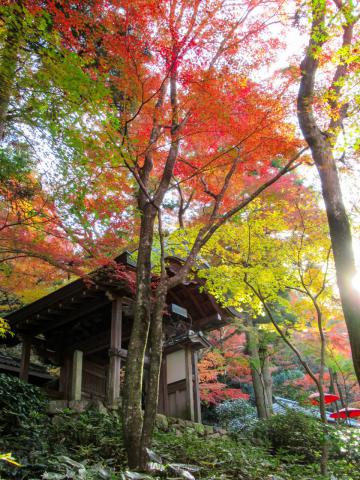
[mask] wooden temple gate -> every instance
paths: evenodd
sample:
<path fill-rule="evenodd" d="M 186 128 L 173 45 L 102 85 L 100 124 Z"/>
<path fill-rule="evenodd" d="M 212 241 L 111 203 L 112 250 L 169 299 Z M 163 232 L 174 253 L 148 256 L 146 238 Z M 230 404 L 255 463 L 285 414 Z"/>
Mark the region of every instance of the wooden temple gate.
<path fill-rule="evenodd" d="M 101 269 L 101 278 L 91 283 L 79 279 L 6 317 L 16 335 L 15 342 L 22 341 L 22 353 L 20 377 L 27 380 L 31 348 L 45 361 L 60 368 L 58 387 L 48 392 L 55 398 L 70 400 L 98 399 L 115 406 L 121 400 L 121 386 L 132 322 L 133 298 L 126 283 Z M 168 312 L 164 316 L 164 348 L 160 380 L 159 413 L 201 422 L 199 385 L 197 364 L 198 350 L 210 346 L 201 331 L 220 327 L 230 318 L 228 312 L 219 308 L 210 296 L 200 291 L 198 282 L 192 281 L 172 289 L 168 296 Z M 127 262 L 127 255 L 117 259 L 123 262 L 129 271 L 135 271 L 135 267 Z"/>

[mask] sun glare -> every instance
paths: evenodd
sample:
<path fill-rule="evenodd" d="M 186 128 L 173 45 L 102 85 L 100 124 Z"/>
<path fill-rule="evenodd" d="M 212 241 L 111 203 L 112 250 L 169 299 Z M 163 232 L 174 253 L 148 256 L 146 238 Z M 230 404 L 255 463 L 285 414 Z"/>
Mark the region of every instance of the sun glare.
<path fill-rule="evenodd" d="M 353 277 L 352 282 L 352 286 L 359 294 L 360 292 L 360 273 L 358 273 Z"/>

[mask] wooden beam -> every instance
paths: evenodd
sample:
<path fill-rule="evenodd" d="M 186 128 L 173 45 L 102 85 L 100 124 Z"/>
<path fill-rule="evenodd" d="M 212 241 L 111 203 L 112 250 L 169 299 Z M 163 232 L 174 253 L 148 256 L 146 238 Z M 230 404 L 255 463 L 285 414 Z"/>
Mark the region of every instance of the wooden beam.
<path fill-rule="evenodd" d="M 24 338 L 22 344 L 21 358 L 19 376 L 20 379 L 26 382 L 28 381 L 29 371 L 30 360 L 31 350 L 31 344 L 30 339 L 26 338 Z"/>
<path fill-rule="evenodd" d="M 71 315 L 66 316 L 62 318 L 62 320 L 56 322 L 52 322 L 49 326 L 42 329 L 38 328 L 41 333 L 45 333 L 51 330 L 53 330 L 67 323 L 71 322 L 89 314 L 109 304 L 109 300 L 107 298 L 102 300 L 98 299 L 92 302 L 88 305 L 79 306 L 77 310 Z"/>
<path fill-rule="evenodd" d="M 123 348 L 117 349 L 115 349 L 114 348 L 109 350 L 109 355 L 112 356 L 117 356 L 123 360 L 126 360 L 127 358 L 128 352 L 129 351 Z M 150 361 L 148 356 L 145 356 L 145 362 L 144 360 L 145 365 L 149 365 Z"/>
<path fill-rule="evenodd" d="M 110 342 L 110 330 L 106 330 L 105 332 L 101 332 L 96 335 L 92 335 L 88 338 L 77 342 L 72 344 L 66 345 L 65 347 L 67 351 L 77 349 L 81 350 L 87 354 L 95 353 L 102 350 L 109 348 Z"/>
<path fill-rule="evenodd" d="M 197 328 L 201 326 L 201 330 L 205 330 L 205 331 L 211 327 L 219 328 L 220 327 L 226 324 L 222 319 L 221 315 L 217 313 L 216 313 L 209 316 L 196 319 L 196 324 Z"/>
<path fill-rule="evenodd" d="M 186 398 L 187 408 L 189 420 L 195 421 L 194 395 L 193 386 L 193 377 L 192 350 L 186 346 L 185 351 L 185 356 L 186 378 Z"/>
<path fill-rule="evenodd" d="M 72 371 L 71 394 L 71 400 L 81 400 L 82 394 L 81 396 L 82 390 L 82 378 L 83 356 L 83 352 L 79 350 L 75 350 L 73 354 Z"/>
<path fill-rule="evenodd" d="M 120 298 L 116 298 L 112 304 L 111 329 L 110 337 L 109 364 L 108 372 L 107 393 L 107 401 L 109 405 L 115 405 L 118 403 L 120 396 L 120 382 L 121 360 L 121 356 L 117 353 L 121 350 L 122 338 L 122 303 Z"/>
<path fill-rule="evenodd" d="M 195 306 L 198 312 L 200 317 L 204 317 L 206 314 L 201 303 L 199 301 L 197 296 L 204 295 L 199 292 L 198 286 L 196 284 L 196 287 L 191 288 L 187 287 L 187 297 L 188 295 Z"/>

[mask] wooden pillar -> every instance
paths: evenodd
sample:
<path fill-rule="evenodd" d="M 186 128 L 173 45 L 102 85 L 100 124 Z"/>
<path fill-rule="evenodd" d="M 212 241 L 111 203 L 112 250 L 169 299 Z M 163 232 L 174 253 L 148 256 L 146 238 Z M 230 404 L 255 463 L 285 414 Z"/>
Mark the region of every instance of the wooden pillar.
<path fill-rule="evenodd" d="M 194 394 L 193 389 L 193 383 L 192 360 L 192 350 L 186 346 L 185 353 L 185 357 L 186 379 L 186 386 L 187 408 L 189 419 L 190 420 L 195 422 Z"/>
<path fill-rule="evenodd" d="M 120 396 L 120 383 L 121 361 L 120 352 L 121 354 L 122 334 L 122 304 L 121 299 L 118 298 L 113 301 L 112 306 L 111 329 L 109 357 L 109 361 L 107 391 L 107 401 L 109 405 L 115 405 L 118 403 Z"/>
<path fill-rule="evenodd" d="M 71 395 L 71 400 L 81 400 L 82 392 L 82 378 L 83 356 L 83 352 L 79 350 L 75 350 L 73 354 L 72 374 Z"/>
<path fill-rule="evenodd" d="M 201 423 L 201 412 L 200 391 L 199 383 L 198 366 L 198 354 L 195 350 L 192 355 L 193 360 L 194 376 L 194 399 L 195 417 L 195 421 L 199 423 Z"/>
<path fill-rule="evenodd" d="M 166 359 L 167 355 L 164 353 L 163 355 L 160 373 L 159 392 L 158 413 L 161 413 L 165 415 L 169 415 L 168 403 L 168 399 L 167 376 L 167 364 Z"/>
<path fill-rule="evenodd" d="M 60 369 L 59 386 L 59 392 L 62 393 L 64 399 L 70 400 L 71 390 L 71 385 L 72 363 L 72 356 L 66 353 L 66 356 L 62 358 Z"/>
<path fill-rule="evenodd" d="M 22 344 L 21 358 L 19 376 L 20 379 L 26 382 L 28 381 L 29 371 L 30 360 L 31 348 L 31 344 L 30 339 L 26 338 L 24 338 Z"/>

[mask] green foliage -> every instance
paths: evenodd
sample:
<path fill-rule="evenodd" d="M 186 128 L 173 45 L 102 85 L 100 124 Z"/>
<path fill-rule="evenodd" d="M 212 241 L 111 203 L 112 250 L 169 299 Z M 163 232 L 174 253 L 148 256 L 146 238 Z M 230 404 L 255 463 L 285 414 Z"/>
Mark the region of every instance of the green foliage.
<path fill-rule="evenodd" d="M 298 369 L 288 369 L 286 370 L 280 370 L 274 373 L 272 377 L 274 387 L 279 387 L 283 385 L 286 382 L 290 380 L 294 380 L 296 379 L 303 378 L 304 375 L 302 371 Z"/>
<path fill-rule="evenodd" d="M 235 433 L 241 432 L 243 430 L 256 423 L 257 419 L 256 408 L 247 401 L 242 399 L 236 399 L 238 400 L 227 401 L 217 405 L 215 410 L 220 424 L 226 427 L 230 432 Z"/>
<path fill-rule="evenodd" d="M 157 431 L 154 439 L 153 450 L 161 457 L 163 470 L 143 476 L 131 472 L 125 473 L 126 461 L 121 435 L 121 422 L 117 412 L 102 413 L 97 410 L 90 410 L 80 413 L 67 409 L 53 417 L 45 415 L 46 402 L 37 388 L 5 375 L 0 375 L 0 451 L 10 453 L 23 466 L 19 467 L 0 461 L 0 479 L 47 480 L 122 480 L 134 478 L 163 479 L 180 478 L 180 470 L 186 470 L 186 465 L 194 465 L 193 476 L 198 480 L 262 480 L 266 479 L 289 480 L 324 480 L 319 473 L 317 442 L 322 438 L 322 428 L 318 421 L 293 412 L 286 415 L 275 416 L 248 429 L 247 440 L 214 434 L 204 437 L 204 429 L 186 429 L 181 436 L 175 426 L 165 433 Z M 349 480 L 360 480 L 357 464 L 358 458 L 356 449 L 359 442 L 358 431 L 341 429 L 333 443 L 332 456 L 329 466 L 334 479 Z M 240 417 L 247 418 L 252 414 L 246 402 L 239 400 L 226 403 L 219 409 L 218 414 L 224 424 L 231 422 L 232 418 Z M 178 464 L 179 472 L 174 471 L 174 463 Z M 250 442 L 253 430 L 255 434 L 254 441 Z M 309 449 L 311 457 L 305 455 Z"/>
<path fill-rule="evenodd" d="M 189 464 L 196 464 L 202 467 L 197 476 L 198 479 L 222 479 L 224 480 L 237 478 L 247 480 L 260 480 L 264 479 L 264 472 L 271 473 L 276 471 L 276 462 L 262 449 L 258 447 L 257 448 L 245 443 L 239 444 L 234 440 L 226 437 L 210 439 L 201 438 L 189 433 L 182 436 L 177 436 L 176 433 L 157 433 L 155 441 L 155 448 L 158 453 L 168 461 Z"/>
<path fill-rule="evenodd" d="M 253 433 L 254 442 L 267 445 L 272 453 L 282 453 L 294 455 L 299 459 L 309 463 L 315 461 L 319 458 L 324 432 L 322 424 L 316 419 L 308 416 L 300 412 L 289 410 L 286 414 L 280 415 L 275 415 L 268 419 L 259 421 L 255 426 Z"/>
<path fill-rule="evenodd" d="M 0 172 L 0 182 L 7 181 L 12 178 L 18 180 L 24 180 L 24 176 L 28 175 L 31 171 L 33 163 L 29 155 L 27 148 L 18 148 L 8 147 L 6 148 L 0 148 L 0 163 L 1 167 Z"/>
<path fill-rule="evenodd" d="M 43 458 L 44 453 L 47 449 L 47 438 L 46 434 L 47 418 L 45 411 L 47 402 L 39 388 L 23 382 L 17 378 L 2 374 L 0 375 L 0 451 L 11 451 L 14 455 L 17 461 L 22 465 L 21 472 L 26 471 L 27 466 L 37 463 L 37 458 Z M 7 478 L 28 478 L 19 475 L 19 469 L 4 462 L 0 462 L 0 474 L 7 474 Z"/>
<path fill-rule="evenodd" d="M 299 389 L 293 381 L 304 378 L 304 373 L 300 369 L 296 368 L 280 369 L 272 375 L 273 385 L 273 394 L 290 399 L 301 402 L 308 399 L 309 394 L 307 390 Z"/>
<path fill-rule="evenodd" d="M 24 384 L 15 378 L 13 382 L 29 388 L 24 396 L 23 390 L 19 387 L 21 403 L 15 407 L 14 412 L 21 412 L 22 423 L 14 435 L 6 435 L 4 443 L 0 448 L 11 450 L 22 465 L 21 469 L 16 469 L 12 466 L 0 465 L 0 472 L 7 478 L 14 478 L 31 479 L 40 477 L 54 480 L 69 479 L 93 480 L 119 478 L 111 475 L 114 469 L 121 470 L 125 464 L 125 455 L 122 447 L 121 424 L 116 415 L 106 415 L 94 410 L 89 410 L 80 414 L 70 410 L 66 410 L 52 419 L 45 414 L 45 403 L 37 388 Z M 33 408 L 37 408 L 36 423 L 34 419 L 34 414 Z"/>
<path fill-rule="evenodd" d="M 106 415 L 94 410 L 88 410 L 79 415 L 69 410 L 55 416 L 49 435 L 51 444 L 58 445 L 57 453 L 66 454 L 80 461 L 86 458 L 90 458 L 95 462 L 100 461 L 105 458 L 111 464 L 119 467 L 124 465 L 125 460 L 125 454 L 123 448 L 121 423 L 117 414 Z"/>
<path fill-rule="evenodd" d="M 38 412 L 44 412 L 46 403 L 45 399 L 39 388 L 23 382 L 19 379 L 5 374 L 0 374 L 0 409 L 1 413 L 0 420 L 0 431 L 2 435 L 13 434 L 17 431 L 23 429 L 27 429 L 27 424 L 33 420 L 36 422 L 42 414 Z"/>
<path fill-rule="evenodd" d="M 333 441 L 335 453 L 340 457 L 345 457 L 347 462 L 352 463 L 356 465 L 360 465 L 360 433 L 359 429 L 345 427 L 334 429 L 333 436 Z"/>
<path fill-rule="evenodd" d="M 263 447 L 252 445 L 243 439 L 238 440 L 226 437 L 205 439 L 190 433 L 179 437 L 176 432 L 164 433 L 158 432 L 155 437 L 154 448 L 163 458 L 170 462 L 178 462 L 199 465 L 202 469 L 195 475 L 198 480 L 228 480 L 232 479 L 251 480 L 326 480 L 319 473 L 320 469 L 318 461 L 312 463 L 304 464 L 302 456 L 282 451 L 272 455 Z M 329 462 L 329 478 L 340 480 L 360 480 L 358 465 L 343 459 L 334 459 Z M 306 438 L 302 448 L 306 449 L 307 442 L 311 442 L 311 438 Z M 320 422 L 316 422 L 318 427 Z"/>

